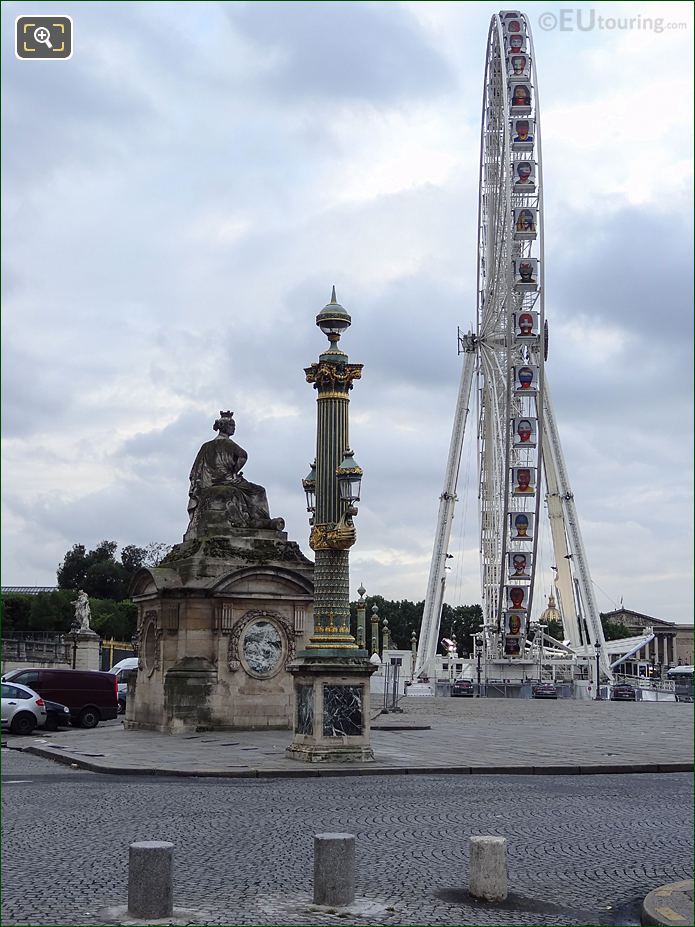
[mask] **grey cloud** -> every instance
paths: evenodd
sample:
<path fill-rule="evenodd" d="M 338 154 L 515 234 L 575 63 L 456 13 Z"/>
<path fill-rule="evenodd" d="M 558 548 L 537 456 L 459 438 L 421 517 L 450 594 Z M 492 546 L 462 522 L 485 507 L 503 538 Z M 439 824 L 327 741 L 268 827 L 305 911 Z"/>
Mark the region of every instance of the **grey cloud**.
<path fill-rule="evenodd" d="M 597 317 L 629 330 L 649 348 L 658 348 L 667 340 L 676 349 L 687 348 L 683 335 L 690 325 L 692 298 L 692 226 L 683 213 L 658 209 L 651 205 L 627 207 L 601 217 L 600 228 L 586 228 L 587 235 L 578 237 L 570 232 L 586 226 L 586 215 L 568 211 L 564 216 L 562 237 L 573 238 L 572 247 L 555 247 L 548 268 L 547 286 L 557 312 L 567 319 L 577 315 L 591 325 L 591 319 Z"/>
<path fill-rule="evenodd" d="M 428 44 L 413 16 L 400 4 L 367 4 L 347 2 L 316 3 L 310 2 L 269 2 L 261 4 L 236 4 L 225 7 L 235 28 L 257 43 L 278 53 L 277 60 L 266 82 L 278 95 L 291 101 L 308 97 L 341 100 L 395 101 L 410 96 L 420 97 L 451 89 L 454 81 L 445 60 Z"/>

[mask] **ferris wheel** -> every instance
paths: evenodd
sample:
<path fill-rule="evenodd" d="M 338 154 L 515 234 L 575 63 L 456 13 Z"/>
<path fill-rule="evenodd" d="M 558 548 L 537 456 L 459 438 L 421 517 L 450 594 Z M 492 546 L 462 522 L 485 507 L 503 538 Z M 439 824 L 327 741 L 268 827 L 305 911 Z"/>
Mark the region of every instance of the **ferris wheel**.
<path fill-rule="evenodd" d="M 481 131 L 479 218 L 477 332 L 480 464 L 480 515 L 481 589 L 485 622 L 502 639 L 504 655 L 515 656 L 522 653 L 533 596 L 540 497 L 541 443 L 544 351 L 542 346 L 544 322 L 542 187 L 540 148 L 540 118 L 532 39 L 525 17 L 514 10 L 492 17 L 488 38 Z"/>
<path fill-rule="evenodd" d="M 610 679 L 611 672 L 580 531 L 544 372 L 548 343 L 544 296 L 544 230 L 540 111 L 533 39 L 527 17 L 518 11 L 502 11 L 491 18 L 487 44 L 481 126 L 478 228 L 477 319 L 475 331 L 458 337 L 464 362 L 439 513 L 414 676 L 429 677 L 437 648 L 449 545 L 463 441 L 473 383 L 477 397 L 481 591 L 487 656 L 503 660 L 524 659 L 533 603 L 540 515 L 547 509 L 553 539 L 555 580 L 566 637 L 571 646 L 586 655 L 597 653 L 604 673 Z"/>

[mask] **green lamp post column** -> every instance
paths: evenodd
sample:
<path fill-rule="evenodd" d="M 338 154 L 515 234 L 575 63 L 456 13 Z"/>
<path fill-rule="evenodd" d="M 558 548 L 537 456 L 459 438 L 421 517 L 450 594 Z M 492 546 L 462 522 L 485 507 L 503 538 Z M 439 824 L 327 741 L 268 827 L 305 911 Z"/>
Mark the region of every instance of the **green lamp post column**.
<path fill-rule="evenodd" d="M 351 317 L 338 302 L 333 286 L 331 301 L 317 314 L 316 323 L 328 338 L 329 346 L 316 363 L 305 369 L 306 379 L 317 390 L 317 437 L 315 462 L 302 484 L 306 493 L 311 527 L 309 543 L 315 554 L 313 632 L 305 648 L 287 668 L 294 677 L 295 703 L 293 742 L 287 750 L 288 757 L 307 761 L 350 760 L 362 761 L 374 758 L 369 743 L 369 677 L 375 668 L 369 661 L 367 650 L 357 644 L 350 631 L 349 584 L 349 549 L 355 544 L 356 534 L 353 520 L 360 497 L 362 471 L 349 446 L 349 393 L 355 380 L 361 378 L 362 365 L 350 363 L 347 355 L 338 345 L 341 335 L 351 324 Z"/>
<path fill-rule="evenodd" d="M 315 511 L 309 544 L 315 552 L 315 572 L 314 631 L 306 650 L 334 651 L 358 649 L 350 630 L 349 593 L 349 548 L 355 543 L 356 533 L 352 518 L 358 513 L 354 503 L 359 502 L 362 471 L 349 447 L 349 393 L 355 380 L 361 378 L 362 364 L 351 364 L 347 355 L 338 346 L 341 335 L 351 324 L 351 317 L 337 301 L 334 286 L 331 301 L 317 314 L 316 323 L 328 338 L 330 347 L 319 358 L 318 362 L 305 369 L 306 379 L 317 391 L 317 434 L 315 480 Z"/>

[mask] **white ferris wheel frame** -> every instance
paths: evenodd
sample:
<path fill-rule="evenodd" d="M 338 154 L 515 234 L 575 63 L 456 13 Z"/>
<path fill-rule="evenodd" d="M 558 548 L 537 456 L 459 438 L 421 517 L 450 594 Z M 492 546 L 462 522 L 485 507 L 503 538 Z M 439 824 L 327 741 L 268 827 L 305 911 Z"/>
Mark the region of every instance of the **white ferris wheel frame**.
<path fill-rule="evenodd" d="M 510 370 L 521 354 L 512 342 L 511 304 L 518 312 L 525 301 L 514 292 L 513 270 L 511 124 L 508 76 L 501 14 L 494 14 L 489 27 L 482 103 L 478 218 L 479 236 L 477 332 L 458 337 L 464 358 L 438 518 L 413 679 L 433 679 L 446 579 L 446 562 L 457 496 L 456 490 L 474 375 L 478 375 L 481 570 L 486 658 L 501 657 L 503 603 L 509 512 L 517 511 L 510 493 L 510 476 L 515 454 L 510 437 L 510 421 L 514 404 Z M 541 126 L 535 50 L 528 18 L 524 18 L 533 95 L 534 157 L 536 162 L 536 191 L 525 195 L 521 207 L 533 204 L 537 211 L 538 288 L 530 306 L 539 313 L 539 337 L 526 362 L 538 366 L 536 409 L 537 428 L 535 514 L 531 580 L 528 587 L 527 618 L 531 617 L 541 505 L 541 471 L 545 477 L 547 505 L 556 566 L 555 584 L 566 637 L 574 651 L 588 659 L 598 654 L 603 675 L 613 678 L 572 493 L 544 373 L 545 337 L 545 265 Z M 486 172 L 490 151 L 486 134 L 495 89 L 490 66 L 499 65 L 501 99 L 496 102 L 497 134 L 501 147 L 492 176 L 498 187 L 496 224 L 488 222 L 490 184 Z M 490 273 L 489 254 L 498 258 L 494 272 L 504 285 L 486 290 L 483 278 Z M 516 248 L 515 257 L 530 256 L 532 245 L 525 242 Z M 486 292 L 496 304 L 490 309 L 483 303 Z M 493 312 L 506 330 L 503 334 L 500 324 L 493 330 Z"/>

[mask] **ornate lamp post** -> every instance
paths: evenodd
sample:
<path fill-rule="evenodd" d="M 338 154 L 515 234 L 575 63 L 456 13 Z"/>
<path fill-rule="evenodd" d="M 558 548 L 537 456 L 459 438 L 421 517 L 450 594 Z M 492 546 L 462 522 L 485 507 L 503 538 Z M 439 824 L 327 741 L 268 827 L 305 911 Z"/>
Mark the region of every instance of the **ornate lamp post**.
<path fill-rule="evenodd" d="M 349 550 L 357 538 L 353 518 L 357 513 L 356 504 L 360 498 L 362 471 L 349 446 L 349 393 L 355 380 L 361 378 L 362 364 L 352 364 L 338 345 L 341 335 L 351 324 L 351 317 L 338 302 L 333 288 L 331 300 L 317 315 L 316 323 L 329 340 L 329 347 L 305 372 L 307 381 L 317 390 L 317 432 L 316 459 L 302 485 L 306 495 L 311 527 L 310 544 L 315 553 L 314 626 L 310 641 L 287 669 L 293 674 L 296 704 L 293 742 L 287 750 L 288 757 L 306 761 L 347 760 L 363 761 L 374 759 L 369 743 L 369 677 L 375 668 L 368 660 L 368 652 L 357 645 L 350 632 L 349 589 Z"/>
<path fill-rule="evenodd" d="M 595 645 L 596 659 L 596 693 L 595 700 L 601 700 L 600 685 L 600 665 L 601 645 L 599 641 L 596 641 L 594 647 Z"/>
<path fill-rule="evenodd" d="M 80 623 L 74 620 L 68 632 L 68 636 L 72 643 L 72 669 L 76 669 L 76 662 L 78 642 L 81 629 Z"/>
<path fill-rule="evenodd" d="M 476 646 L 477 660 L 477 682 L 476 697 L 480 697 L 481 681 L 481 663 L 484 638 L 482 633 L 476 633 L 474 638 Z"/>

